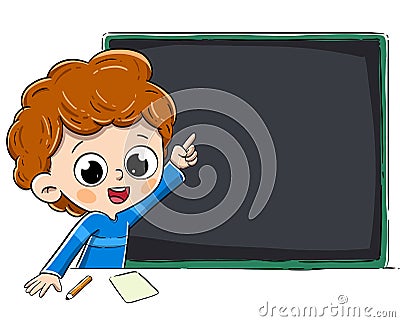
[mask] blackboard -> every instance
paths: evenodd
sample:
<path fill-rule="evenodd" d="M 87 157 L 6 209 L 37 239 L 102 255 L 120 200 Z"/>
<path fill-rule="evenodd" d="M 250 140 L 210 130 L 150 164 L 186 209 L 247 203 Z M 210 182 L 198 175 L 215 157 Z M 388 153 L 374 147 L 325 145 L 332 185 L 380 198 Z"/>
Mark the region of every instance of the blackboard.
<path fill-rule="evenodd" d="M 277 36 L 237 35 L 186 36 L 110 34 L 105 39 L 106 48 L 138 50 L 150 60 L 153 71 L 152 81 L 171 93 L 178 111 L 174 137 L 168 149 L 192 132 L 196 131 L 199 162 L 195 167 L 185 171 L 186 181 L 175 193 L 170 195 L 131 229 L 126 257 L 128 266 L 137 267 L 294 267 L 307 268 L 367 265 L 382 267 L 384 261 L 386 223 L 385 188 L 381 178 L 385 173 L 385 132 L 384 80 L 385 38 L 380 35 Z"/>

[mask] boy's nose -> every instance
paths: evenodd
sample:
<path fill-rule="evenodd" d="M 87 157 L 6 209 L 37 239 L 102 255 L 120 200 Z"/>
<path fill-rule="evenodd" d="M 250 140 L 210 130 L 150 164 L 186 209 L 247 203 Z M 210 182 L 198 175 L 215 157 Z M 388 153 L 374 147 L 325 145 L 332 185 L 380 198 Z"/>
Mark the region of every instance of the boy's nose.
<path fill-rule="evenodd" d="M 119 181 L 123 179 L 123 171 L 121 169 L 117 169 L 115 170 L 116 174 L 116 179 Z"/>

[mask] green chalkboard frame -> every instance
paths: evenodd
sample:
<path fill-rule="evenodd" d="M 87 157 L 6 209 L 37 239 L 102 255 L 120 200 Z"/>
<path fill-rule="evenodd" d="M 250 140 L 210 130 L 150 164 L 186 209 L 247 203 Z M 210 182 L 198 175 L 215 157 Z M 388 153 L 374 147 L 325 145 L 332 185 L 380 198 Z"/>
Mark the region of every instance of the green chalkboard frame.
<path fill-rule="evenodd" d="M 110 49 L 110 42 L 116 39 L 144 39 L 157 40 L 161 39 L 180 40 L 274 40 L 306 40 L 329 41 L 370 40 L 378 41 L 380 50 L 380 82 L 381 104 L 380 134 L 381 158 L 381 208 L 382 212 L 381 233 L 381 247 L 379 259 L 371 260 L 295 260 L 279 261 L 257 260 L 225 260 L 221 259 L 209 260 L 156 260 L 136 261 L 126 260 L 125 268 L 234 268 L 257 269 L 298 269 L 302 270 L 332 268 L 382 268 L 387 265 L 388 237 L 387 206 L 387 170 L 386 166 L 387 156 L 387 92 L 388 36 L 378 33 L 309 33 L 305 34 L 295 33 L 215 33 L 208 34 L 174 33 L 108 33 L 103 36 L 103 49 Z"/>

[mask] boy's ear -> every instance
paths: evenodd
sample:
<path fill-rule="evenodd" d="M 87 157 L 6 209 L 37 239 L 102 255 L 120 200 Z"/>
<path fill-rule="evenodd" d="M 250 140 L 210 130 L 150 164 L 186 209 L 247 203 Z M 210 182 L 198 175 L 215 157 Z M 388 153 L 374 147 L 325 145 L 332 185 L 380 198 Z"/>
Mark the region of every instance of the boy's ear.
<path fill-rule="evenodd" d="M 51 203 L 55 202 L 60 199 L 62 194 L 60 190 L 54 183 L 51 174 L 47 173 L 41 173 L 36 176 L 32 181 L 31 188 L 35 196 L 41 200 L 47 203 Z"/>

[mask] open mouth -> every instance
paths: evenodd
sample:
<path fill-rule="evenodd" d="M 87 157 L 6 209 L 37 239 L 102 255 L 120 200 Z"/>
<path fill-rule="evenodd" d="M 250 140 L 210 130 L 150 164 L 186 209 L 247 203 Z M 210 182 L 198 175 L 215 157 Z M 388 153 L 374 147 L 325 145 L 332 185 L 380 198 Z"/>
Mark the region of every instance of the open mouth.
<path fill-rule="evenodd" d="M 108 188 L 108 196 L 111 202 L 115 204 L 120 204 L 126 201 L 129 196 L 130 190 L 130 188 L 128 187 L 114 187 L 112 188 Z"/>

